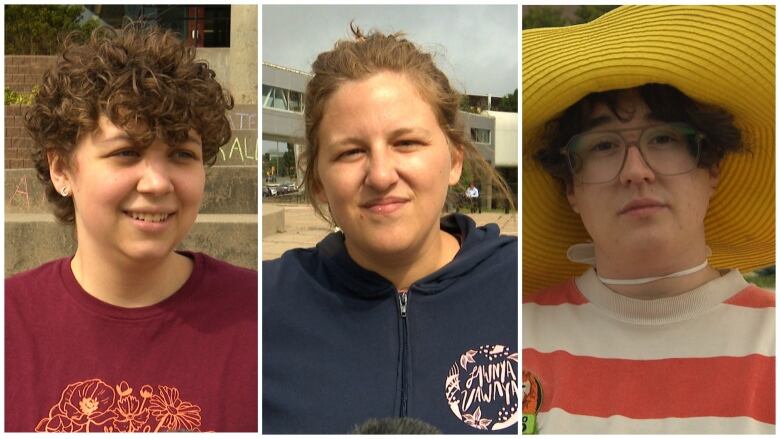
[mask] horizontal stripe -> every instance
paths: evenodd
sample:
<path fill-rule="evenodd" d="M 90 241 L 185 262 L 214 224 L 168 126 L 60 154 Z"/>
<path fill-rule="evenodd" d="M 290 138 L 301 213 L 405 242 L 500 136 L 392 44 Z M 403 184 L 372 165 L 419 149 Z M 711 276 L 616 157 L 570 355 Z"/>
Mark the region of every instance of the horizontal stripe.
<path fill-rule="evenodd" d="M 537 431 L 543 434 L 598 434 L 602 433 L 643 434 L 775 434 L 775 424 L 760 422 L 748 417 L 734 417 L 730 418 L 714 417 L 649 419 L 638 420 L 620 416 L 613 416 L 606 418 L 571 414 L 556 408 L 537 416 Z"/>
<path fill-rule="evenodd" d="M 731 356 L 739 357 L 751 354 L 775 356 L 775 321 L 774 308 L 753 308 L 720 304 L 695 319 L 661 325 L 641 325 L 621 322 L 605 314 L 593 304 L 547 306 L 523 304 L 522 346 L 533 348 L 541 352 L 565 351 L 571 354 L 604 358 L 639 359 L 650 359 Z"/>
<path fill-rule="evenodd" d="M 589 302 L 577 288 L 574 279 L 570 279 L 563 285 L 551 288 L 527 295 L 523 295 L 523 303 L 533 303 L 541 305 L 557 305 L 569 303 L 570 304 L 584 304 Z"/>
<path fill-rule="evenodd" d="M 574 356 L 561 351 L 545 354 L 529 349 L 523 349 L 523 369 L 535 374 L 540 379 L 542 390 L 542 412 L 558 407 L 570 413 L 601 417 L 619 415 L 634 419 L 652 419 L 672 417 L 684 418 L 709 416 L 722 417 L 746 416 L 765 423 L 775 424 L 775 357 L 752 355 L 745 357 L 685 358 L 639 361 Z"/>
<path fill-rule="evenodd" d="M 733 305 L 755 308 L 775 308 L 775 296 L 774 292 L 767 291 L 751 285 L 750 287 L 744 289 L 729 299 L 724 302 L 725 303 Z"/>

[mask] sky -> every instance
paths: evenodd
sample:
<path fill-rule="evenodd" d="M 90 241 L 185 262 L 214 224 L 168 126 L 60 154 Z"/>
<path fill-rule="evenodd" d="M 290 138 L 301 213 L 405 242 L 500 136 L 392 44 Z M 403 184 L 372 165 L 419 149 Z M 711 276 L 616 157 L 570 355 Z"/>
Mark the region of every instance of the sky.
<path fill-rule="evenodd" d="M 406 5 L 263 5 L 262 10 L 262 48 L 264 61 L 306 71 L 319 53 L 331 49 L 336 40 L 349 37 L 349 24 L 351 19 L 364 30 L 376 29 L 386 33 L 403 31 L 411 41 L 436 54 L 437 64 L 460 90 L 472 94 L 488 94 L 501 96 L 513 92 L 517 87 L 518 67 L 517 63 L 519 40 L 517 14 L 517 5 L 430 5 L 426 6 Z"/>
<path fill-rule="evenodd" d="M 350 37 L 349 24 L 352 19 L 364 31 L 376 29 L 385 33 L 403 31 L 409 39 L 429 53 L 434 53 L 437 65 L 448 77 L 455 88 L 467 94 L 502 96 L 511 93 L 517 88 L 519 39 L 517 5 L 334 5 L 263 5 L 261 12 L 261 37 L 263 61 L 308 72 L 312 63 L 318 54 L 331 49 L 336 41 Z"/>

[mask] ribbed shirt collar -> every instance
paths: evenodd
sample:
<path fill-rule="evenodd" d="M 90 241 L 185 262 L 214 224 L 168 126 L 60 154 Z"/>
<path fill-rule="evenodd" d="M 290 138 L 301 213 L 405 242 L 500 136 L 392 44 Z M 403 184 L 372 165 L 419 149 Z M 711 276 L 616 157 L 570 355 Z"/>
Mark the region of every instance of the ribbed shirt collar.
<path fill-rule="evenodd" d="M 639 325 L 659 325 L 692 319 L 708 311 L 729 298 L 749 285 L 737 270 L 733 270 L 694 289 L 685 293 L 666 298 L 647 300 L 629 298 L 614 292 L 599 280 L 593 267 L 575 279 L 577 287 L 589 302 L 605 313 L 618 320 Z"/>

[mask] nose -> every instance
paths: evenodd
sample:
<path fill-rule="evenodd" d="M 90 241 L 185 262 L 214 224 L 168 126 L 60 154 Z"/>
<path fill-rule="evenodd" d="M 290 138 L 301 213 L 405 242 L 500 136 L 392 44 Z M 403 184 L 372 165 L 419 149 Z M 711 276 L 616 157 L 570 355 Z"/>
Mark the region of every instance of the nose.
<path fill-rule="evenodd" d="M 173 190 L 173 185 L 167 164 L 159 160 L 150 159 L 143 161 L 143 166 L 142 173 L 137 184 L 137 191 L 141 193 L 157 196 L 165 195 Z"/>
<path fill-rule="evenodd" d="M 646 162 L 637 145 L 629 143 L 627 147 L 626 154 L 622 168 L 619 174 L 620 182 L 625 184 L 645 182 L 654 182 L 655 178 L 655 173 Z"/>
<path fill-rule="evenodd" d="M 365 184 L 376 191 L 385 191 L 394 185 L 398 180 L 397 163 L 392 153 L 389 148 L 372 148 L 367 165 Z"/>

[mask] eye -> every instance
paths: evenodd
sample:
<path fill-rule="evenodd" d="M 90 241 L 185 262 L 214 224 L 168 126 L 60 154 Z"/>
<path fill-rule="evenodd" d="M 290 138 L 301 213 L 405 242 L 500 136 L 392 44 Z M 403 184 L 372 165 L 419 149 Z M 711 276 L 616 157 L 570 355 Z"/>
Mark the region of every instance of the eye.
<path fill-rule="evenodd" d="M 125 148 L 112 152 L 110 156 L 115 157 L 122 159 L 127 159 L 136 158 L 140 157 L 140 152 L 133 148 Z"/>
<path fill-rule="evenodd" d="M 653 143 L 661 144 L 670 143 L 676 140 L 672 136 L 668 135 L 657 135 L 659 136 L 655 136 L 652 140 Z"/>
<path fill-rule="evenodd" d="M 336 159 L 338 160 L 347 159 L 352 159 L 357 157 L 363 153 L 363 149 L 357 148 L 353 148 L 341 152 L 337 155 Z"/>
<path fill-rule="evenodd" d="M 588 148 L 588 151 L 593 152 L 607 152 L 618 148 L 619 146 L 613 142 L 606 141 L 602 141 L 595 144 Z"/>
<path fill-rule="evenodd" d="M 172 152 L 171 156 L 175 159 L 185 161 L 199 161 L 200 159 L 199 155 L 193 151 L 188 149 L 177 149 Z"/>
<path fill-rule="evenodd" d="M 396 142 L 396 146 L 405 147 L 409 147 L 421 145 L 422 143 L 421 141 L 414 139 L 403 139 Z"/>

